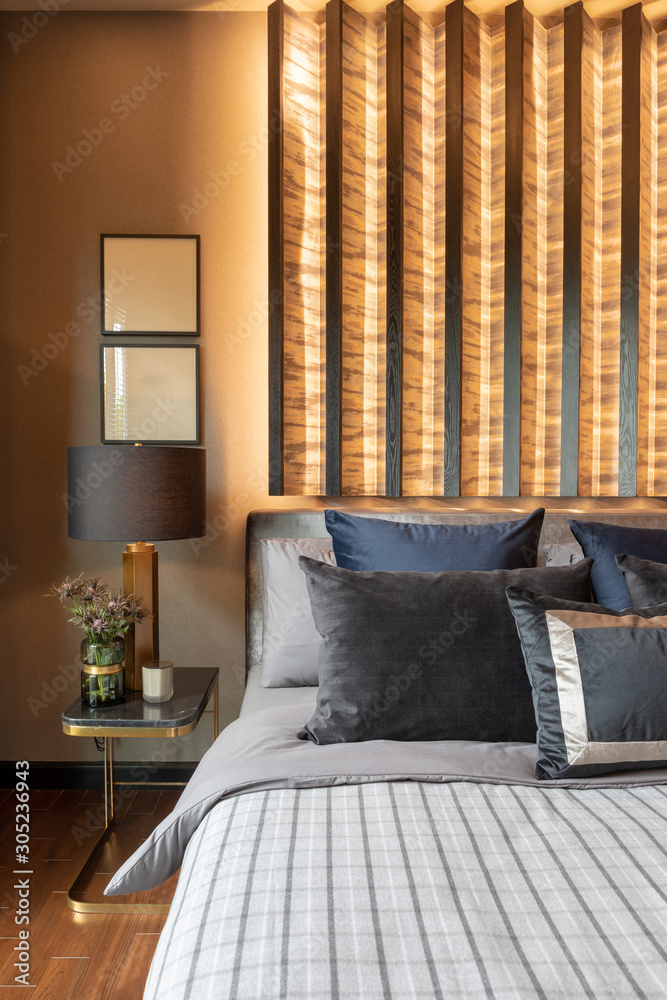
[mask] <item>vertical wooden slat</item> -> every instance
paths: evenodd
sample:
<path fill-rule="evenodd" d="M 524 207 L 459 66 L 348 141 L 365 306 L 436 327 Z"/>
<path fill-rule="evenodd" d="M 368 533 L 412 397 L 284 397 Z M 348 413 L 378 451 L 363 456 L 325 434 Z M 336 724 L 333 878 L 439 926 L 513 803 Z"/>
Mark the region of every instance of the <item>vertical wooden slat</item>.
<path fill-rule="evenodd" d="M 463 113 L 461 119 L 463 138 L 462 348 L 461 395 L 461 495 L 485 496 L 502 494 L 503 310 L 504 230 L 504 42 L 502 26 L 491 29 L 465 8 L 464 13 Z"/>
<path fill-rule="evenodd" d="M 620 401 L 619 414 L 619 496 L 635 496 L 637 486 L 638 362 L 640 243 L 641 101 L 641 70 L 642 22 L 641 3 L 622 10 L 622 120 L 623 126 L 622 151 L 621 256 L 621 283 Z"/>
<path fill-rule="evenodd" d="M 544 193 L 546 217 L 546 271 L 542 306 L 546 314 L 546 332 L 544 361 L 541 374 L 543 381 L 543 405 L 545 428 L 540 442 L 544 451 L 542 489 L 543 495 L 558 495 L 563 493 L 560 480 L 561 458 L 560 454 L 561 440 L 563 353 L 562 333 L 563 323 L 564 265 L 563 252 L 564 202 L 565 181 L 563 170 L 564 117 L 564 24 L 550 27 L 546 34 L 546 54 L 547 68 L 546 91 L 547 108 L 546 119 L 546 189 Z"/>
<path fill-rule="evenodd" d="M 562 24 L 548 30 L 526 12 L 524 26 L 522 266 L 521 342 L 521 492 L 524 496 L 558 494 L 560 473 L 560 386 L 562 375 L 562 206 L 563 75 Z"/>
<path fill-rule="evenodd" d="M 564 113 L 563 164 L 563 265 L 562 366 L 560 495 L 576 496 L 578 487 L 580 357 L 582 246 L 582 174 L 583 154 L 582 150 L 583 50 L 583 1 L 579 1 L 564 9 L 564 68 L 563 91 Z"/>
<path fill-rule="evenodd" d="M 402 308 L 403 282 L 403 190 L 404 186 L 403 141 L 403 58 L 404 0 L 392 0 L 387 9 L 386 45 L 387 137 L 387 288 L 386 379 L 386 496 L 400 496 L 402 476 L 401 465 L 402 346 L 403 326 Z"/>
<path fill-rule="evenodd" d="M 403 109 L 404 144 L 403 151 L 403 288 L 402 495 L 431 495 L 440 491 L 444 473 L 442 452 L 435 445 L 442 427 L 444 386 L 444 342 L 442 325 L 435 322 L 435 289 L 442 276 L 435 274 L 435 115 L 436 75 L 435 33 L 433 27 L 418 17 L 413 11 L 406 9 L 404 22 Z"/>
<path fill-rule="evenodd" d="M 444 496 L 455 496 L 460 494 L 461 464 L 460 450 L 461 416 L 462 256 L 463 143 L 463 19 L 464 11 L 463 0 L 455 0 L 446 7 L 446 191 L 445 214 L 445 281 L 446 291 L 445 314 L 445 443 Z"/>
<path fill-rule="evenodd" d="M 283 362 L 282 349 L 284 320 L 283 257 L 283 198 L 283 127 L 282 90 L 284 0 L 275 0 L 268 8 L 268 120 L 270 124 L 268 153 L 269 177 L 268 203 L 269 207 L 268 235 L 269 297 L 272 307 L 269 314 L 269 495 L 282 495 L 284 485 L 283 468 Z"/>
<path fill-rule="evenodd" d="M 602 206 L 604 198 L 603 171 L 608 162 L 607 145 L 603 142 L 606 119 L 603 115 L 605 90 L 603 86 L 603 43 L 601 31 L 584 12 L 581 21 L 582 31 L 581 72 L 582 80 L 581 151 L 581 257 L 580 328 L 578 356 L 580 375 L 579 404 L 579 434 L 577 454 L 577 474 L 578 490 L 585 495 L 594 495 L 599 491 L 600 469 L 600 397 L 602 374 L 600 367 L 600 346 L 602 315 Z M 566 46 L 576 31 L 566 23 Z M 569 103 L 566 96 L 566 132 L 572 123 L 567 114 Z M 566 210 L 566 232 L 572 237 L 568 215 Z M 569 312 L 574 306 L 567 298 Z M 576 98 L 570 86 L 569 97 Z M 564 315 L 564 353 L 566 331 Z M 563 450 L 563 460 L 570 458 Z M 570 356 L 564 354 L 564 365 Z"/>
<path fill-rule="evenodd" d="M 343 495 L 372 495 L 385 492 L 384 464 L 385 326 L 384 313 L 385 291 L 385 247 L 384 193 L 385 188 L 384 93 L 384 28 L 343 3 L 340 23 L 342 132 L 340 149 L 342 168 L 340 235 L 341 324 L 340 347 L 341 398 L 340 491 Z M 327 93 L 327 108 L 332 96 Z"/>
<path fill-rule="evenodd" d="M 504 431 L 504 382 L 505 306 L 504 297 L 505 265 L 505 154 L 506 150 L 505 139 L 505 26 L 501 25 L 493 29 L 491 40 L 492 95 L 490 129 L 491 163 L 491 201 L 490 205 L 491 221 L 491 269 L 489 293 L 489 428 L 488 479 L 486 495 L 501 495 L 503 491 Z"/>
<path fill-rule="evenodd" d="M 584 496 L 618 495 L 620 323 L 621 295 L 621 194 L 622 100 L 622 33 L 620 25 L 601 32 L 585 14 L 583 20 L 583 63 L 584 111 L 582 121 L 582 266 L 580 378 L 579 493 Z"/>
<path fill-rule="evenodd" d="M 343 304 L 342 282 L 343 278 L 342 251 L 343 243 L 342 220 L 343 118 L 342 54 L 343 40 L 343 0 L 329 0 L 326 6 L 326 271 L 326 492 L 328 496 L 338 496 L 341 492 L 341 323 Z"/>
<path fill-rule="evenodd" d="M 284 492 L 289 495 L 322 494 L 326 488 L 326 457 L 325 368 L 326 346 L 323 189 L 324 110 L 323 105 L 323 66 L 325 61 L 320 28 L 314 21 L 286 6 L 284 10 L 283 61 L 283 255 L 284 277 L 283 372 L 284 392 L 283 421 Z"/>
<path fill-rule="evenodd" d="M 506 140 L 505 163 L 505 265 L 504 382 L 503 473 L 503 495 L 518 496 L 520 489 L 521 372 L 521 311 L 523 199 L 522 168 L 523 159 L 524 9 L 523 0 L 516 0 L 505 9 L 505 66 L 506 80 L 505 103 L 505 134 Z"/>
<path fill-rule="evenodd" d="M 667 331 L 667 31 L 657 35 L 657 83 L 656 87 L 657 137 L 655 190 L 657 203 L 656 292 L 656 312 L 655 321 L 656 331 Z M 667 496 L 667 343 L 662 335 L 656 344 L 656 355 L 654 367 L 654 378 L 655 432 L 653 442 L 653 465 L 654 471 L 653 496 Z"/>
<path fill-rule="evenodd" d="M 653 496 L 656 491 L 656 468 L 655 454 L 658 425 L 664 412 L 664 405 L 657 392 L 660 369 L 664 349 L 660 343 L 657 325 L 657 295 L 658 233 L 657 203 L 658 119 L 657 84 L 658 70 L 658 46 L 656 33 L 644 16 L 642 19 L 640 100 L 641 105 L 640 208 L 639 254 L 638 375 L 637 489 L 638 496 Z"/>
<path fill-rule="evenodd" d="M 445 410 L 446 312 L 447 295 L 446 274 L 446 129 L 447 115 L 446 92 L 446 23 L 444 19 L 434 30 L 435 63 L 434 112 L 434 271 L 435 276 L 434 293 L 434 334 L 436 341 L 441 345 L 437 355 L 433 406 L 435 423 L 432 440 L 435 461 L 433 494 L 437 496 L 444 492 L 445 464 Z"/>

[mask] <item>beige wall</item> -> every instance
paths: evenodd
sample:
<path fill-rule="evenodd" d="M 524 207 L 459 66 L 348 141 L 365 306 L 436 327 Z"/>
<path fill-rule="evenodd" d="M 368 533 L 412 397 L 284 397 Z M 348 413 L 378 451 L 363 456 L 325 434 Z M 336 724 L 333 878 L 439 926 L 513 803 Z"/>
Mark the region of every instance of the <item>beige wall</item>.
<path fill-rule="evenodd" d="M 201 347 L 203 441 L 208 458 L 208 518 L 217 524 L 207 543 L 178 541 L 160 543 L 161 654 L 179 665 L 218 665 L 221 669 L 222 721 L 234 719 L 240 703 L 244 660 L 243 571 L 245 513 L 267 503 L 267 295 L 266 14 L 262 13 L 91 14 L 62 12 L 14 53 L 8 33 L 21 31 L 20 15 L 0 14 L 0 235 L 0 299 L 2 443 L 2 514 L 0 518 L 0 760 L 96 760 L 93 742 L 62 735 L 59 713 L 79 692 L 77 679 L 63 681 L 63 668 L 76 663 L 80 635 L 56 601 L 43 598 L 51 583 L 86 570 L 120 587 L 122 544 L 67 540 L 66 446 L 100 443 L 99 318 L 85 303 L 99 291 L 99 233 L 201 233 L 202 326 Z M 86 129 L 100 142 L 70 173 L 53 169 L 83 137 Z M 207 718 L 171 759 L 197 759 L 208 745 L 211 724 Z M 147 76 L 147 67 L 168 74 L 130 108 L 122 99 Z M 133 760 L 160 750 L 160 740 L 132 744 L 122 755 Z M 192 207 L 197 188 L 214 197 L 185 221 L 180 205 Z M 105 134 L 95 132 L 103 118 L 114 127 Z M 81 328 L 73 338 L 64 332 L 72 322 Z M 45 344 L 50 359 L 41 367 Z"/>

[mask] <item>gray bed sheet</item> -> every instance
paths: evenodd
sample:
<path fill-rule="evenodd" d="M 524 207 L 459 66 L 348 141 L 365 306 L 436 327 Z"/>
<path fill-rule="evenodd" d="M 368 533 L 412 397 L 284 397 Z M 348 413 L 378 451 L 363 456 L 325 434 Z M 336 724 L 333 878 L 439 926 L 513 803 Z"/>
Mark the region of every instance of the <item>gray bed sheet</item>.
<path fill-rule="evenodd" d="M 247 677 L 246 689 L 240 711 L 239 717 L 244 718 L 253 713 L 269 709 L 278 709 L 291 705 L 308 706 L 312 712 L 315 708 L 318 688 L 314 686 L 304 687 L 267 688 L 261 687 L 262 664 L 259 662 L 252 665 L 249 669 Z"/>

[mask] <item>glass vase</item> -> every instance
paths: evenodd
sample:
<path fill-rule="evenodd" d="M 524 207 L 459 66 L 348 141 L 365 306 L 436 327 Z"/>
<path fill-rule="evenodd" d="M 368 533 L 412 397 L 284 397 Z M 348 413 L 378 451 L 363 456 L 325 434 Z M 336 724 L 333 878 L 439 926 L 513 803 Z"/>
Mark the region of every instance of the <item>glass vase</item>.
<path fill-rule="evenodd" d="M 123 638 L 117 638 L 109 643 L 95 643 L 86 638 L 81 642 L 81 657 L 83 664 L 81 675 L 81 699 L 84 704 L 94 708 L 101 708 L 118 704 L 125 700 L 125 671 L 123 665 L 125 647 Z"/>

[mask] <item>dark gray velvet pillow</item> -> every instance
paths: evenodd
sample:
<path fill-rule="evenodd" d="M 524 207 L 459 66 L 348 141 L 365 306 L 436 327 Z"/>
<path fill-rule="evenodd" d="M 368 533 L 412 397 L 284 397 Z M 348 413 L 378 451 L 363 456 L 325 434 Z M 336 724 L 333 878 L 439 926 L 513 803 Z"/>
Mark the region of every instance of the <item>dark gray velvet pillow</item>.
<path fill-rule="evenodd" d="M 618 611 L 592 604 L 560 600 L 517 587 L 508 587 L 507 598 L 515 618 L 533 690 L 538 728 L 538 758 L 535 770 L 536 778 L 588 777 L 616 771 L 667 765 L 667 605 Z"/>
<path fill-rule="evenodd" d="M 628 554 L 616 555 L 616 564 L 623 575 L 630 594 L 632 607 L 652 607 L 660 604 L 667 603 L 667 565 L 663 563 L 642 559 Z"/>
<path fill-rule="evenodd" d="M 319 657 L 320 681 L 316 712 L 299 736 L 320 744 L 380 739 L 425 740 L 535 741 L 536 727 L 531 693 L 517 633 L 504 591 L 511 584 L 544 590 L 572 600 L 590 600 L 590 559 L 565 567 L 484 571 L 400 572 L 371 572 L 346 570 L 300 556 L 299 562 L 306 575 L 315 624 L 323 639 Z"/>

